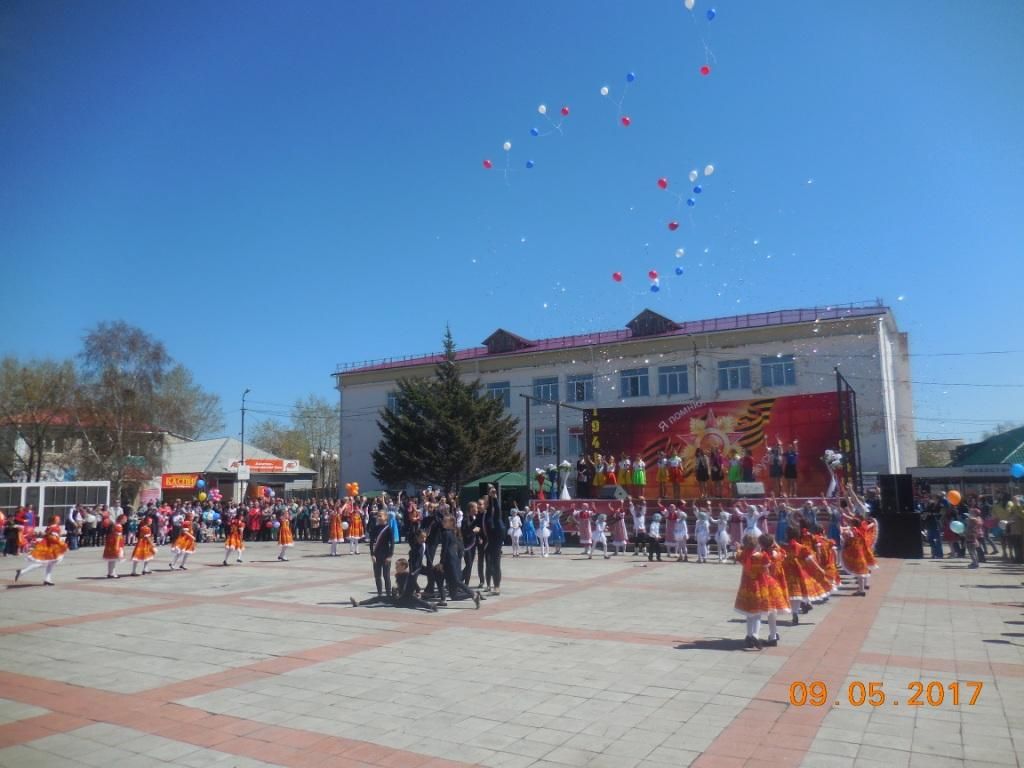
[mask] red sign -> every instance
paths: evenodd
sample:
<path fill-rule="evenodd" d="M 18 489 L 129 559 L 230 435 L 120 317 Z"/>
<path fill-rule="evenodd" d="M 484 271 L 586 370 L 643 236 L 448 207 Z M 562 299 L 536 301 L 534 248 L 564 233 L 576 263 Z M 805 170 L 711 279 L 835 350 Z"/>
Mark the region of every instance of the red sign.
<path fill-rule="evenodd" d="M 161 477 L 161 487 L 164 489 L 193 489 L 199 477 L 199 474 L 163 474 Z"/>
<path fill-rule="evenodd" d="M 840 450 L 840 415 L 838 394 L 832 393 L 707 403 L 693 402 L 663 406 L 594 409 L 585 413 L 585 442 L 591 454 L 631 458 L 642 456 L 646 466 L 646 485 L 642 493 L 648 498 L 658 497 L 658 461 L 662 451 L 669 459 L 676 452 L 681 459 L 684 478 L 682 493 L 689 498 L 698 494 L 695 458 L 698 446 L 707 454 L 719 448 L 724 456 L 723 473 L 727 478 L 728 460 L 735 450 L 740 455 L 750 448 L 754 462 L 754 480 L 764 482 L 769 491 L 769 457 L 765 437 L 774 446 L 778 438 L 784 446 L 798 438 L 798 492 L 812 497 L 826 491 L 830 478 L 822 458 L 826 449 Z"/>

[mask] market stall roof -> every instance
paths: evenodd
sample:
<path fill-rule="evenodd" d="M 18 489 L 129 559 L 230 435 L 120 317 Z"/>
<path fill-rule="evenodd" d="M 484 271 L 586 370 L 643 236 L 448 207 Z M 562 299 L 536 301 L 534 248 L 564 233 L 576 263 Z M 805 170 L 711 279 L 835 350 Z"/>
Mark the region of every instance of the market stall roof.
<path fill-rule="evenodd" d="M 242 453 L 242 445 L 239 440 L 229 437 L 215 439 L 175 442 L 166 445 L 164 454 L 163 469 L 164 474 L 191 473 L 233 473 L 236 469 L 231 465 L 238 462 Z M 314 476 L 317 472 L 291 460 L 286 460 L 246 443 L 245 448 L 246 460 L 254 459 L 285 462 L 285 474 Z"/>

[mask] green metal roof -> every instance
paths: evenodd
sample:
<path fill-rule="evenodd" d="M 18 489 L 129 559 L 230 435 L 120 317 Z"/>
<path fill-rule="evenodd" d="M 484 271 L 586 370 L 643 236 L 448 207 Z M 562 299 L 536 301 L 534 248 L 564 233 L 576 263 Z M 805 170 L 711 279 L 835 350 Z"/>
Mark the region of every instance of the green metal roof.
<path fill-rule="evenodd" d="M 1003 464 L 1024 463 L 1024 427 L 1019 427 L 997 435 L 977 443 L 961 446 L 956 450 L 952 466 L 961 466 L 991 464 Z"/>

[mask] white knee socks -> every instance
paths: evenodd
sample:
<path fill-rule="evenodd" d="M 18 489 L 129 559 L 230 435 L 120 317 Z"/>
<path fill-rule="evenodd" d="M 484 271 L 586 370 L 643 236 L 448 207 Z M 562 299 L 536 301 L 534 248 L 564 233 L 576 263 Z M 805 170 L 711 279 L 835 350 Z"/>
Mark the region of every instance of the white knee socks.
<path fill-rule="evenodd" d="M 755 638 L 759 635 L 761 620 L 760 616 L 747 616 L 747 635 Z"/>

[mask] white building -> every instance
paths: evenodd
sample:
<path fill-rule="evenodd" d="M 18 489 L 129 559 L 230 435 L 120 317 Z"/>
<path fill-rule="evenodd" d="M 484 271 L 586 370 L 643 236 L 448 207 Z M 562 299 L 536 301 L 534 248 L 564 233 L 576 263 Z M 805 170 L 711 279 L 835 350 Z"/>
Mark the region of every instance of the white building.
<path fill-rule="evenodd" d="M 480 378 L 489 393 L 501 399 L 525 429 L 527 400 L 521 394 L 592 408 L 634 407 L 699 403 L 703 406 L 738 401 L 837 392 L 836 368 L 856 391 L 861 472 L 902 472 L 916 463 L 907 334 L 899 331 L 890 308 L 880 305 L 785 310 L 678 323 L 646 309 L 621 330 L 531 341 L 499 328 L 481 346 L 456 353 L 465 378 Z M 341 397 L 341 477 L 370 489 L 378 485 L 372 474 L 371 453 L 381 439 L 377 423 L 380 410 L 390 406 L 398 379 L 431 376 L 441 354 L 339 366 L 334 375 Z M 553 463 L 557 447 L 562 458 L 576 459 L 584 450 L 583 412 L 561 408 L 560 441 L 556 437 L 555 406 L 535 405 L 530 412 L 530 466 Z M 774 442 L 776 434 L 769 424 L 765 433 Z M 525 433 L 520 440 L 520 451 L 526 451 Z"/>

